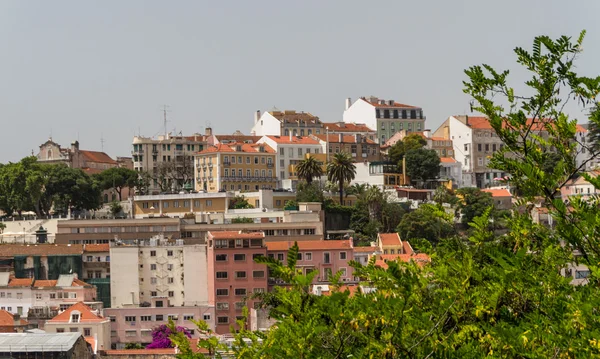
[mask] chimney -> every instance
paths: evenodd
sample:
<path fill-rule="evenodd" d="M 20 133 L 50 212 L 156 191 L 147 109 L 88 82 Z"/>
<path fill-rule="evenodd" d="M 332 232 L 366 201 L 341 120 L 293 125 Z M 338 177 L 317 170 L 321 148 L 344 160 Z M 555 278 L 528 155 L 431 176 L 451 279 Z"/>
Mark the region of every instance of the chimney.
<path fill-rule="evenodd" d="M 79 143 L 80 142 L 76 141 L 71 144 L 71 148 L 72 152 L 77 152 L 79 149 Z"/>
<path fill-rule="evenodd" d="M 339 142 L 339 143 L 343 143 L 343 134 L 341 133 L 338 134 Z"/>
<path fill-rule="evenodd" d="M 388 100 L 388 104 L 391 106 L 394 105 L 394 100 Z"/>
<path fill-rule="evenodd" d="M 255 113 L 254 118 L 256 124 L 259 120 L 261 116 L 261 111 L 259 110 L 258 109 Z"/>
<path fill-rule="evenodd" d="M 380 103 L 378 104 L 385 105 L 385 100 L 381 99 L 378 101 Z"/>
<path fill-rule="evenodd" d="M 430 138 L 431 136 L 431 130 L 429 129 L 425 129 L 424 131 L 423 129 L 423 134 L 426 138 Z"/>
<path fill-rule="evenodd" d="M 289 133 L 289 141 L 292 142 L 293 138 L 293 133 L 291 130 Z"/>
<path fill-rule="evenodd" d="M 345 102 L 345 109 L 348 110 L 351 105 L 351 99 L 352 98 L 348 97 Z"/>
<path fill-rule="evenodd" d="M 210 127 L 206 127 L 205 132 L 205 136 L 212 136 L 212 128 Z"/>
<path fill-rule="evenodd" d="M 468 115 L 465 115 L 465 123 L 468 127 L 469 125 L 469 120 Z"/>
<path fill-rule="evenodd" d="M 361 138 L 360 134 L 355 134 L 355 141 L 357 144 L 360 143 Z"/>

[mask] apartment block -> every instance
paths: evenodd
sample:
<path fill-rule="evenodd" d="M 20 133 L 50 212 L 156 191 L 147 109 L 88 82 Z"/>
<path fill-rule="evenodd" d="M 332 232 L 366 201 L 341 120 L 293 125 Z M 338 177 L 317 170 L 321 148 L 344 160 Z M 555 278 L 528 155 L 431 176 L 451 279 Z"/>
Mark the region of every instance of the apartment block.
<path fill-rule="evenodd" d="M 109 244 L 86 244 L 84 247 L 84 252 L 82 256 L 83 260 L 83 268 L 84 280 L 91 285 L 95 286 L 97 290 L 97 300 L 102 301 L 104 308 L 108 308 L 111 306 L 110 299 L 110 253 Z"/>
<path fill-rule="evenodd" d="M 105 309 L 104 313 L 106 317 L 110 318 L 111 332 L 110 331 L 111 347 L 114 349 L 123 349 L 127 343 L 141 343 L 145 345 L 152 342 L 152 330 L 158 326 L 167 323 L 171 320 L 178 326 L 187 327 L 193 338 L 198 338 L 198 333 L 195 329 L 195 325 L 191 320 L 202 320 L 206 322 L 212 330 L 214 329 L 215 317 L 214 306 L 203 305 L 185 306 L 174 306 L 170 304 L 168 297 L 153 297 L 149 306 L 115 308 Z"/>
<path fill-rule="evenodd" d="M 284 183 L 286 180 L 291 181 L 298 180 L 294 170 L 296 165 L 305 158 L 305 154 L 316 154 L 323 153 L 323 149 L 321 143 L 317 140 L 310 137 L 289 135 L 287 136 L 275 136 L 269 135 L 264 137 L 258 142 L 267 144 L 276 151 L 276 159 L 275 168 L 280 184 Z"/>
<path fill-rule="evenodd" d="M 151 193 L 157 194 L 164 191 L 177 190 L 184 188 L 194 189 L 193 162 L 193 155 L 197 152 L 202 151 L 206 146 L 205 136 L 197 133 L 190 136 L 174 135 L 167 133 L 156 138 L 139 136 L 134 136 L 132 153 L 133 161 L 133 168 L 137 171 L 144 172 L 148 172 L 152 178 L 149 189 Z M 173 181 L 165 180 L 165 177 L 172 178 Z M 166 172 L 169 176 L 163 176 Z"/>
<path fill-rule="evenodd" d="M 111 307 L 116 308 L 144 306 L 149 304 L 154 297 L 167 297 L 171 306 L 190 306 L 207 304 L 208 294 L 206 288 L 207 266 L 205 245 L 185 245 L 183 240 L 173 240 L 160 235 L 147 240 L 120 240 L 110 243 L 111 273 L 119 273 L 110 277 Z"/>
<path fill-rule="evenodd" d="M 0 272 L 10 272 L 15 278 L 25 278 L 46 279 L 57 280 L 61 274 L 77 274 L 79 278 L 83 278 L 82 271 L 83 267 L 82 262 L 83 246 L 79 245 L 53 244 L 36 244 L 32 245 L 10 244 L 0 244 Z"/>
<path fill-rule="evenodd" d="M 299 252 L 297 260 L 296 267 L 306 274 L 316 271 L 318 272 L 314 280 L 315 283 L 324 282 L 329 282 L 332 276 L 338 272 L 341 272 L 341 281 L 346 282 L 353 281 L 353 270 L 349 263 L 354 257 L 352 240 L 320 240 L 318 241 L 302 241 L 298 242 Z M 266 242 L 268 256 L 276 259 L 284 263 L 287 263 L 287 256 L 289 248 L 293 246 L 294 242 L 290 241 Z M 277 278 L 269 278 L 269 286 L 286 284 Z"/>
<path fill-rule="evenodd" d="M 211 146 L 195 155 L 194 168 L 196 180 L 196 190 L 212 193 L 222 191 L 256 191 L 260 189 L 268 189 L 275 188 L 277 181 L 275 169 L 276 154 L 274 149 L 263 143 L 250 144 L 241 142 L 222 144 Z"/>
<path fill-rule="evenodd" d="M 294 110 L 288 110 L 282 111 L 276 109 L 262 114 L 257 110 L 254 117 L 254 124 L 251 131 L 252 135 L 263 136 L 271 135 L 274 136 L 308 136 L 312 134 L 323 134 L 323 125 L 318 117 L 306 112 L 298 112 Z"/>
<path fill-rule="evenodd" d="M 345 136 L 352 136 L 359 135 L 368 139 L 374 142 L 378 142 L 377 132 L 373 129 L 362 123 L 348 123 L 341 121 L 339 122 L 323 123 L 323 128 L 326 130 L 321 134 L 337 135 L 341 134 Z"/>
<path fill-rule="evenodd" d="M 363 123 L 377 131 L 377 139 L 378 143 L 383 144 L 398 131 L 405 130 L 408 132 L 418 132 L 425 129 L 425 119 L 422 108 L 414 106 L 398 103 L 393 100 L 385 100 L 372 96 L 370 97 L 362 97 L 353 103 L 349 97 L 346 101 L 345 110 L 343 114 L 343 121 L 346 123 Z"/>
<path fill-rule="evenodd" d="M 228 333 L 230 324 L 236 326 L 235 321 L 241 316 L 243 307 L 253 308 L 257 301 L 250 298 L 253 293 L 265 292 L 267 288 L 267 269 L 266 265 L 255 263 L 254 258 L 267 255 L 267 248 L 264 242 L 264 234 L 260 232 L 226 231 L 208 233 L 208 282 L 209 304 L 214 305 L 216 313 L 216 332 L 220 334 Z"/>
<path fill-rule="evenodd" d="M 318 141 L 322 146 L 322 152 L 327 154 L 328 160 L 330 160 L 337 153 L 343 152 L 349 154 L 352 158 L 354 162 L 369 162 L 378 161 L 381 159 L 380 152 L 380 146 L 375 142 L 359 134 L 353 135 L 344 135 L 340 133 L 338 134 L 316 135 L 310 136 Z"/>

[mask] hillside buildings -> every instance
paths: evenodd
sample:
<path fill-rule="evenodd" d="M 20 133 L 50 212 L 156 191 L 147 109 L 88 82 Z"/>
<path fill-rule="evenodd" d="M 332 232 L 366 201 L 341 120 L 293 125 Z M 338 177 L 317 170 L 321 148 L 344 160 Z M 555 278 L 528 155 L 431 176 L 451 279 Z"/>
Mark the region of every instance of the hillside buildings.
<path fill-rule="evenodd" d="M 344 152 L 350 154 L 354 162 L 365 162 L 380 161 L 380 154 L 379 145 L 375 142 L 358 134 L 354 135 L 344 135 L 341 133 L 338 134 L 320 135 L 312 135 L 311 137 L 319 141 L 323 148 L 323 153 L 327 153 L 328 161 L 336 153 Z"/>
<path fill-rule="evenodd" d="M 254 123 L 251 132 L 252 135 L 261 136 L 265 136 L 269 135 L 274 136 L 308 136 L 312 134 L 319 134 L 323 133 L 323 125 L 319 118 L 309 113 L 301 112 L 297 112 L 293 110 L 280 111 L 275 109 L 268 112 L 262 113 L 259 111 L 255 112 Z"/>
<path fill-rule="evenodd" d="M 90 174 L 97 173 L 110 168 L 118 167 L 118 162 L 113 159 L 105 153 L 96 151 L 80 150 L 78 141 L 73 142 L 69 148 L 63 148 L 51 138 L 47 141 L 39 146 L 39 151 L 36 156 L 38 161 L 43 163 L 54 164 L 62 163 L 72 168 L 77 168 L 82 169 Z"/>
<path fill-rule="evenodd" d="M 297 179 L 297 175 L 294 166 L 304 159 L 306 154 L 317 154 L 322 153 L 323 149 L 321 143 L 317 140 L 309 136 L 295 136 L 291 134 L 286 136 L 270 135 L 265 136 L 258 142 L 263 143 L 275 150 L 276 156 L 275 170 L 279 181 L 280 187 L 293 188 L 292 186 L 283 186 L 284 182 L 290 184 Z"/>
<path fill-rule="evenodd" d="M 323 127 L 325 130 L 322 134 L 336 135 L 341 134 L 345 136 L 349 135 L 352 136 L 359 135 L 372 141 L 377 143 L 377 133 L 374 129 L 370 128 L 366 125 L 361 123 L 348 123 L 342 121 L 338 122 L 328 123 L 323 123 Z"/>

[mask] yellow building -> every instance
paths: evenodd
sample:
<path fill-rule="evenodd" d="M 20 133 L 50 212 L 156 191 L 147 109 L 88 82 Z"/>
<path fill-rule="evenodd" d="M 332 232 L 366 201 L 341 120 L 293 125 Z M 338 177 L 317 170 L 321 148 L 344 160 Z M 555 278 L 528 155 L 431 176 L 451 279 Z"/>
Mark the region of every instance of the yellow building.
<path fill-rule="evenodd" d="M 210 147 L 195 155 L 194 167 L 196 190 L 209 192 L 230 191 L 256 191 L 262 189 L 271 189 L 276 187 L 277 180 L 275 170 L 276 152 L 268 145 L 263 143 L 257 144 L 241 143 L 234 143 L 220 144 Z"/>

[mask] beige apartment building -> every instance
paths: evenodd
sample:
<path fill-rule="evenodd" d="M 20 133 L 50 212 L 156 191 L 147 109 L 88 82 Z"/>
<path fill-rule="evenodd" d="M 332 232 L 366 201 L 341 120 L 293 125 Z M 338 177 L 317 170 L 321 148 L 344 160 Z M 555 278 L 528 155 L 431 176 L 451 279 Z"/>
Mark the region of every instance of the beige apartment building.
<path fill-rule="evenodd" d="M 312 137 L 320 142 L 323 147 L 323 152 L 326 153 L 329 160 L 337 153 L 344 152 L 350 154 L 354 162 L 371 162 L 380 160 L 380 146 L 372 140 L 359 134 L 353 135 L 344 135 L 340 133 L 339 134 L 319 135 L 313 135 Z"/>
<path fill-rule="evenodd" d="M 153 179 L 150 182 L 150 193 L 157 193 L 184 188 L 194 189 L 193 162 L 193 157 L 195 153 L 203 150 L 206 146 L 205 136 L 197 133 L 190 136 L 175 136 L 169 133 L 165 135 L 160 135 L 156 138 L 139 136 L 134 136 L 132 154 L 134 170 L 149 173 Z M 160 178 L 167 177 L 166 181 Z"/>
<path fill-rule="evenodd" d="M 267 144 L 261 143 L 222 143 L 205 149 L 195 155 L 194 170 L 196 181 L 196 190 L 212 193 L 223 191 L 257 191 L 261 189 L 268 189 L 275 188 L 277 181 L 275 169 L 276 154 L 274 149 Z"/>

